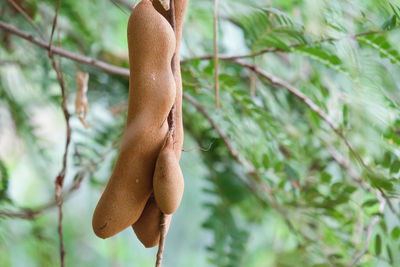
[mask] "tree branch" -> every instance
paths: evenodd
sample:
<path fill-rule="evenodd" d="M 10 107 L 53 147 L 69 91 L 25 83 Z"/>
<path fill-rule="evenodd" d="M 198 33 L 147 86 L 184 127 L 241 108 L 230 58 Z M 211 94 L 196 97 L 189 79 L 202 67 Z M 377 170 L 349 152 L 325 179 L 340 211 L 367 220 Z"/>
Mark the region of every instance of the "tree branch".
<path fill-rule="evenodd" d="M 113 65 L 107 63 L 99 60 L 76 53 L 54 46 L 52 46 L 52 50 L 53 54 L 56 54 L 63 57 L 70 59 L 74 61 L 93 66 L 106 72 L 112 74 L 124 76 L 129 78 L 129 69 L 120 67 Z M 20 37 L 44 49 L 49 50 L 49 43 L 35 37 L 31 34 L 20 30 L 13 26 L 2 21 L 0 21 L 0 28 L 10 33 Z"/>

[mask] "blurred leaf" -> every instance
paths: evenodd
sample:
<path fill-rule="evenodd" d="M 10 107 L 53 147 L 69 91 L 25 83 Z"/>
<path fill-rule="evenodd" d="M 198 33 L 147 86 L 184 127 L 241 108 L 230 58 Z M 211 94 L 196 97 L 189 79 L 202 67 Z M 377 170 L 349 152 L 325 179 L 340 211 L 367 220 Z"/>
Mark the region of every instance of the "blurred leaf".
<path fill-rule="evenodd" d="M 375 237 L 375 254 L 379 256 L 381 254 L 382 242 L 381 238 L 379 234 L 378 233 Z"/>

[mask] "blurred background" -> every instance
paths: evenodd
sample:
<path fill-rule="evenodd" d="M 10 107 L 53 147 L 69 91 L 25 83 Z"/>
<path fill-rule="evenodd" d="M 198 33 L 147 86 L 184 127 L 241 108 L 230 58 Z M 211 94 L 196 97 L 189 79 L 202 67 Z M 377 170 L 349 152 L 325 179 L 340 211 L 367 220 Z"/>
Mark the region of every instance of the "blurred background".
<path fill-rule="evenodd" d="M 400 266 L 399 187 L 400 154 L 399 85 L 400 69 L 399 40 L 400 2 L 385 0 L 303 0 L 220 0 L 218 4 L 218 30 L 220 109 L 215 109 L 213 43 L 214 2 L 190 0 L 184 24 L 181 56 L 184 93 L 183 114 L 185 133 L 184 151 L 180 162 L 185 178 L 185 191 L 180 208 L 174 215 L 166 241 L 163 266 L 243 266 L 256 267 L 279 266 Z M 62 167 L 66 135 L 60 87 L 46 51 L 0 27 L 0 266 L 59 266 L 58 212 L 54 202 L 55 180 Z M 97 239 L 92 230 L 90 218 L 113 169 L 125 125 L 129 78 L 64 58 L 60 58 L 67 92 L 67 104 L 72 132 L 64 188 L 64 236 L 66 248 L 66 266 L 154 266 L 157 248 L 145 249 L 130 228 L 107 240 Z M 90 1 L 62 0 L 53 44 L 69 51 L 97 59 L 125 68 L 129 67 L 126 32 L 130 10 L 136 1 L 106 0 Z M 55 13 L 54 1 L 14 0 L 28 14 L 48 39 Z M 38 38 L 42 38 L 9 0 L 1 0 L 0 20 Z M 75 101 L 80 89 L 77 83 L 77 71 L 89 73 L 87 98 L 89 105 L 85 126 L 75 112 Z M 277 77 L 284 82 L 275 82 L 271 77 Z"/>

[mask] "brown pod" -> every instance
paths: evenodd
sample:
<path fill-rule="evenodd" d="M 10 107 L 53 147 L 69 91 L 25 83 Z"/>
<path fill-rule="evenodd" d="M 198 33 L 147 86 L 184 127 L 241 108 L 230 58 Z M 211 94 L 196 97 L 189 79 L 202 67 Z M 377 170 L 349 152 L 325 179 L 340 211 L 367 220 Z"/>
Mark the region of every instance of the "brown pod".
<path fill-rule="evenodd" d="M 176 98 L 176 86 L 171 67 L 171 62 L 175 48 L 175 37 L 172 27 L 165 18 L 156 11 L 149 0 L 144 0 L 133 9 L 128 24 L 128 39 L 130 70 L 129 93 L 127 124 L 123 137 L 121 149 L 114 170 L 102 196 L 98 203 L 93 216 L 92 224 L 95 234 L 102 238 L 107 238 L 116 234 L 137 221 L 143 210 L 152 191 L 152 181 L 156 160 L 168 131 L 167 117 Z"/>
<path fill-rule="evenodd" d="M 176 53 L 174 59 L 175 76 L 176 88 L 175 111 L 175 120 L 176 126 L 175 125 L 174 143 L 175 141 L 174 147 L 175 153 L 178 160 L 179 161 L 182 150 L 184 136 L 182 120 L 182 83 L 180 63 L 180 47 L 184 17 L 188 4 L 188 0 L 174 0 L 175 22 L 176 46 Z M 152 2 L 154 6 L 168 21 L 171 21 L 171 12 L 164 9 L 158 0 Z"/>
<path fill-rule="evenodd" d="M 184 182 L 183 175 L 174 151 L 174 145 L 172 135 L 168 134 L 166 141 L 157 159 L 154 174 L 153 181 L 154 195 L 158 206 L 163 213 L 167 214 L 171 214 L 177 210 L 181 201 L 183 195 L 184 187 Z"/>
<path fill-rule="evenodd" d="M 132 227 L 136 235 L 143 245 L 147 248 L 153 247 L 159 244 L 160 236 L 160 230 L 161 212 L 156 203 L 154 197 L 150 197 L 139 219 L 136 223 L 132 225 Z M 168 232 L 172 216 L 173 215 L 165 215 L 166 217 L 165 224 L 166 222 L 166 233 Z"/>

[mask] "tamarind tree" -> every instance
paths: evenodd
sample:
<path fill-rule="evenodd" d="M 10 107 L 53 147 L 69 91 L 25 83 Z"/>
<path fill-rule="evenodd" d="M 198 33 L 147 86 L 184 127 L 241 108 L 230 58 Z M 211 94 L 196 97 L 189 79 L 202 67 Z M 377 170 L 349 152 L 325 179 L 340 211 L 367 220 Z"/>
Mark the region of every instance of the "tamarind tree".
<path fill-rule="evenodd" d="M 180 163 L 185 180 L 185 189 L 181 205 L 175 213 L 165 240 L 163 266 L 400 266 L 400 207 L 399 203 L 400 153 L 400 61 L 399 40 L 400 3 L 396 0 L 342 0 L 338 1 L 242 0 L 199 1 L 190 0 L 184 20 L 180 57 L 183 91 L 182 117 L 185 136 Z M 116 0 L 85 1 L 71 0 L 1 0 L 0 12 L 0 266 L 152 266 L 157 249 L 145 249 L 129 229 L 107 240 L 97 239 L 92 229 L 92 214 L 114 168 L 119 153 L 128 110 L 129 80 L 129 59 L 126 33 L 129 15 L 138 1 Z"/>

